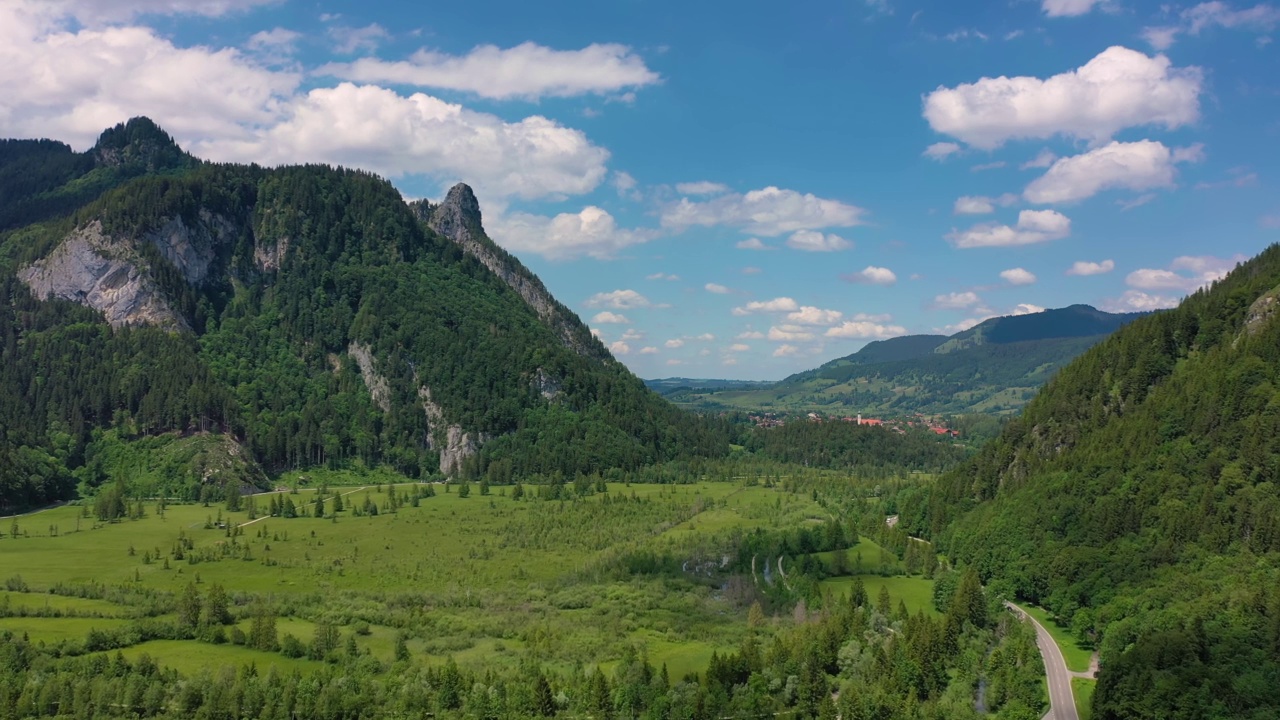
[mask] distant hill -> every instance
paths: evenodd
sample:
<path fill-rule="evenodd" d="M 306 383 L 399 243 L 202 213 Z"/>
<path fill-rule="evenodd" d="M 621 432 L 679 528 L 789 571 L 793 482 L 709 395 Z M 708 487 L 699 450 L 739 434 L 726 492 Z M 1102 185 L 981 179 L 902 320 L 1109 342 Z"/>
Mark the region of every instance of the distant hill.
<path fill-rule="evenodd" d="M 667 397 L 692 407 L 784 410 L 874 414 L 943 413 L 981 413 L 1004 414 L 1018 411 L 1060 367 L 1141 314 L 1111 314 L 1083 304 L 1033 314 L 992 318 L 952 336 L 918 335 L 873 342 L 853 354 L 827 363 L 815 369 L 793 375 L 776 384 L 755 389 L 718 389 Z"/>
<path fill-rule="evenodd" d="M 724 379 L 701 379 L 674 377 L 671 378 L 653 379 L 643 380 L 648 388 L 664 395 L 675 391 L 694 390 L 705 390 L 744 389 L 772 385 L 769 381 L 728 380 Z"/>
<path fill-rule="evenodd" d="M 1084 639 L 1096 639 L 1102 664 L 1093 706 L 1093 718 L 1274 718 L 1280 705 L 1280 403 L 1280 246 L 1273 246 L 1217 282 L 1185 299 L 1178 308 L 1135 320 L 1063 368 L 1004 430 L 972 459 L 939 479 L 924 507 L 902 507 L 902 525 L 911 533 L 929 536 L 950 559 L 976 567 L 990 587 L 1045 606 Z"/>

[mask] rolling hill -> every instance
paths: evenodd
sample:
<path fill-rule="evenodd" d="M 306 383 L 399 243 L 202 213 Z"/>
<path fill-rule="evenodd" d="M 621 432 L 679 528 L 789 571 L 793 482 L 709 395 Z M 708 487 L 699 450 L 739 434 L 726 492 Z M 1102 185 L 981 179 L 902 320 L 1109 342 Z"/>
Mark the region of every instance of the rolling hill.
<path fill-rule="evenodd" d="M 1110 314 L 1082 304 L 1028 315 L 994 317 L 956 335 L 914 335 L 873 342 L 853 354 L 762 388 L 721 390 L 716 388 L 665 388 L 660 391 L 670 399 L 687 407 L 819 411 L 843 414 L 976 413 L 1007 414 L 1016 413 L 1061 366 L 1141 314 Z"/>
<path fill-rule="evenodd" d="M 267 168 L 205 163 L 185 153 L 154 122 L 141 117 L 104 132 L 96 146 L 83 154 L 53 141 L 0 142 L 0 487 L 0 509 L 40 504 L 128 477 L 154 478 L 137 493 L 188 497 L 265 483 L 264 471 L 319 465 L 388 465 L 413 477 L 444 473 L 507 480 L 514 474 L 559 476 L 640 465 L 689 453 L 717 455 L 728 451 L 727 433 L 676 409 L 645 388 L 535 276 L 486 237 L 477 199 L 465 184 L 455 187 L 441 204 L 407 203 L 387 181 L 367 173 L 323 166 Z M 125 445 L 164 435 L 222 435 L 229 442 L 212 444 L 252 460 L 237 473 L 204 473 L 205 458 L 163 473 L 118 462 Z"/>

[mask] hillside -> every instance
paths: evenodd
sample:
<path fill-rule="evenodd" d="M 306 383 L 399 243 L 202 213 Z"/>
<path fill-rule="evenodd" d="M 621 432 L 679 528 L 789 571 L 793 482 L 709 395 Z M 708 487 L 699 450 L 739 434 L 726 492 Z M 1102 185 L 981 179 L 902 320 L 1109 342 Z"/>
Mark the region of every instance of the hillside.
<path fill-rule="evenodd" d="M 937 483 L 928 506 L 902 512 L 911 532 L 932 534 L 951 558 L 975 565 L 988 583 L 1055 611 L 1081 638 L 1097 638 L 1102 663 L 1093 718 L 1221 717 L 1270 718 L 1280 703 L 1280 492 L 1275 485 L 1280 458 L 1280 246 L 1273 246 L 1206 290 L 1198 291 L 1174 310 L 1138 319 L 1064 368 L 993 443 Z"/>
<path fill-rule="evenodd" d="M 713 388 L 660 390 L 670 399 L 690 407 L 818 411 L 842 414 L 976 413 L 1015 414 L 1060 367 L 1141 314 L 1110 314 L 1083 304 L 1026 315 L 991 318 L 974 327 L 951 336 L 933 335 L 906 336 L 870 343 L 856 353 L 791 376 L 770 387 L 723 390 Z"/>
<path fill-rule="evenodd" d="M 529 271 L 487 238 L 472 190 L 460 184 L 440 206 L 406 204 L 391 184 L 367 173 L 319 166 L 277 168 L 210 164 L 191 158 L 151 121 L 139 118 L 112 129 L 86 154 L 48 141 L 9 141 L 0 146 L 0 451 L 0 509 L 65 498 L 77 483 L 90 488 L 126 475 L 121 465 L 95 461 L 112 444 L 167 434 L 223 434 L 266 471 L 318 465 L 390 465 L 413 478 L 441 472 L 506 480 L 513 474 L 565 474 L 639 465 L 692 453 L 715 455 L 727 451 L 727 434 L 675 409 L 645 389 Z M 207 493 L 196 473 L 178 473 L 159 487 L 138 488 L 139 492 Z"/>

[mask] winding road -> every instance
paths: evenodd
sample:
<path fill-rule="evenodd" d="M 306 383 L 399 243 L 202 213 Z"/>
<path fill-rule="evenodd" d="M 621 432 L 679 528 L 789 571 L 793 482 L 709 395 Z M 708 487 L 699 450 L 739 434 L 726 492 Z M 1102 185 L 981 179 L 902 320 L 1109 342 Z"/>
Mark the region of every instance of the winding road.
<path fill-rule="evenodd" d="M 1064 657 L 1056 642 L 1047 630 L 1035 619 L 1018 606 L 1006 601 L 1005 605 L 1020 616 L 1032 622 L 1036 630 L 1038 646 L 1042 656 L 1048 681 L 1050 700 L 1050 710 L 1045 716 L 1045 720 L 1079 720 L 1071 685 L 1072 674 L 1067 668 Z"/>

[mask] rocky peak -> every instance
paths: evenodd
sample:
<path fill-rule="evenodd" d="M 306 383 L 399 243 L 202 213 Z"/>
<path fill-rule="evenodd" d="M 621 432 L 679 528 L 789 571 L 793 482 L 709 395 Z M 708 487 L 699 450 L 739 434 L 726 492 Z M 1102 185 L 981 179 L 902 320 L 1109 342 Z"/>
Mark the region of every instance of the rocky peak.
<path fill-rule="evenodd" d="M 435 206 L 423 200 L 415 204 L 414 211 L 434 231 L 456 242 L 463 243 L 482 233 L 482 216 L 478 200 L 470 187 L 463 183 L 458 183 L 449 190 L 443 202 Z"/>

